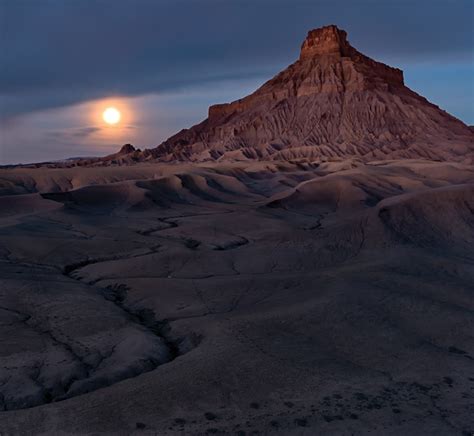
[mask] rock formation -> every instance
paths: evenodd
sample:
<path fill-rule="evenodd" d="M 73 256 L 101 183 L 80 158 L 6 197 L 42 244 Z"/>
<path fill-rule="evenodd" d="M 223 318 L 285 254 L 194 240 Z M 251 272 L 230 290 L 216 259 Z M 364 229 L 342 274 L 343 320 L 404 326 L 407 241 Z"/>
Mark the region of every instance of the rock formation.
<path fill-rule="evenodd" d="M 121 148 L 118 153 L 118 155 L 127 155 L 136 151 L 136 149 L 133 145 L 129 144 L 124 144 Z"/>
<path fill-rule="evenodd" d="M 249 96 L 228 104 L 210 106 L 208 118 L 199 124 L 179 132 L 155 148 L 142 153 L 142 158 L 164 161 L 183 160 L 199 161 L 221 159 L 280 159 L 309 158 L 314 159 L 355 156 L 365 160 L 401 158 L 420 158 L 474 162 L 473 132 L 469 127 L 405 86 L 402 71 L 373 60 L 359 52 L 349 44 L 345 32 L 332 25 L 310 31 L 302 45 L 299 59 Z"/>
<path fill-rule="evenodd" d="M 143 160 L 148 156 L 149 152 L 148 150 L 142 151 L 138 148 L 136 148 L 131 144 L 124 144 L 117 153 L 115 153 L 102 157 L 97 158 L 93 157 L 91 158 L 79 158 L 66 162 L 62 162 L 59 166 L 63 167 L 68 166 L 68 167 L 81 166 L 101 166 L 124 165 L 129 165 Z M 47 166 L 52 167 L 57 167 L 58 163 L 48 163 Z"/>

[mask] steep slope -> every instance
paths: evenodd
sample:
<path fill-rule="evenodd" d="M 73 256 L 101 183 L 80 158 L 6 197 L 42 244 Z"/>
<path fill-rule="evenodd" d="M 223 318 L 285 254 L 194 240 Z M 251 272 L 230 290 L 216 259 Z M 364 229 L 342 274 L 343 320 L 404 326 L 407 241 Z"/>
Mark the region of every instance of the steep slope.
<path fill-rule="evenodd" d="M 372 60 L 352 47 L 347 40 L 346 32 L 332 25 L 310 31 L 302 46 L 299 59 L 252 94 L 233 103 L 210 106 L 208 118 L 196 126 L 181 131 L 154 149 L 145 151 L 141 157 L 166 161 L 178 160 L 237 159 L 283 159 L 357 156 L 365 160 L 401 158 L 420 158 L 474 162 L 474 149 L 473 132 L 469 127 L 409 89 L 404 84 L 403 71 Z"/>

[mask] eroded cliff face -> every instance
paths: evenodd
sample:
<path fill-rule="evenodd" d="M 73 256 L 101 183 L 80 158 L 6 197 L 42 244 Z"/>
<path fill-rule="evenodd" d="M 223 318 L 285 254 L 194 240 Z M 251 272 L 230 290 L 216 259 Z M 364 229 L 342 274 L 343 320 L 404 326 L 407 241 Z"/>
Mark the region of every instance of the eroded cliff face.
<path fill-rule="evenodd" d="M 302 45 L 299 59 L 249 96 L 231 103 L 210 106 L 207 120 L 189 129 L 183 130 L 149 152 L 148 159 L 172 160 L 243 159 L 278 159 L 339 157 L 356 156 L 366 160 L 405 157 L 473 161 L 474 151 L 472 131 L 462 123 L 405 86 L 402 71 L 373 60 L 359 52 L 348 43 L 346 32 L 333 25 L 310 31 Z"/>

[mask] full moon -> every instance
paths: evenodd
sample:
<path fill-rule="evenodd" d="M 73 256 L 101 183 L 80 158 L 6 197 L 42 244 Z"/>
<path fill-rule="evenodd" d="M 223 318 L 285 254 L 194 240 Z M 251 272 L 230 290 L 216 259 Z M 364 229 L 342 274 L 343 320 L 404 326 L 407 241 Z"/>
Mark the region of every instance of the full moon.
<path fill-rule="evenodd" d="M 116 124 L 120 121 L 121 117 L 121 115 L 119 111 L 114 107 L 110 107 L 104 110 L 103 115 L 102 115 L 105 122 L 112 125 Z"/>

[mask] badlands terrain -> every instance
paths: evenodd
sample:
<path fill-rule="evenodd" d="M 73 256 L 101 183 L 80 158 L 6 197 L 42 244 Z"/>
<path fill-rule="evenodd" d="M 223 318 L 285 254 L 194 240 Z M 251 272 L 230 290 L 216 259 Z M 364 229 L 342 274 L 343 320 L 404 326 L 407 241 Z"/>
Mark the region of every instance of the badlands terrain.
<path fill-rule="evenodd" d="M 163 165 L 140 164 L 134 167 L 4 170 L 1 175 L 0 220 L 1 405 L 0 426 L 4 434 L 67 434 L 71 433 L 140 434 L 394 434 L 460 435 L 473 431 L 474 365 L 474 250 L 474 167 L 460 164 L 419 161 L 383 161 L 366 164 L 356 160 L 310 164 L 273 162 Z"/>
<path fill-rule="evenodd" d="M 474 431 L 474 146 L 472 129 L 405 87 L 402 72 L 369 59 L 350 46 L 343 31 L 331 26 L 308 33 L 298 61 L 250 96 L 233 103 L 211 107 L 207 120 L 178 134 L 153 149 L 141 151 L 127 144 L 116 154 L 102 158 L 0 168 L 0 434 L 265 435 L 471 435 Z"/>

